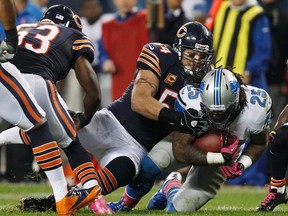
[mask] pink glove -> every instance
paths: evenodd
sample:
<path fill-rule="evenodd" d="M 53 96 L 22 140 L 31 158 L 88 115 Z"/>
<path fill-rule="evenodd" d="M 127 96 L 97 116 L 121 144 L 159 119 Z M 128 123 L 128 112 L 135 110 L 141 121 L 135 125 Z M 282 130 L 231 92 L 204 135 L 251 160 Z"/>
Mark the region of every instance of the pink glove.
<path fill-rule="evenodd" d="M 233 143 L 230 144 L 229 140 L 228 135 L 222 134 L 222 146 L 220 152 L 222 155 L 225 161 L 225 164 L 227 164 L 229 163 L 236 157 L 238 152 L 239 140 L 238 136 L 234 135 L 234 139 Z"/>
<path fill-rule="evenodd" d="M 234 178 L 239 176 L 243 174 L 242 173 L 244 169 L 244 167 L 242 163 L 236 162 L 231 166 L 220 166 L 219 169 L 222 175 L 228 179 L 230 178 Z"/>

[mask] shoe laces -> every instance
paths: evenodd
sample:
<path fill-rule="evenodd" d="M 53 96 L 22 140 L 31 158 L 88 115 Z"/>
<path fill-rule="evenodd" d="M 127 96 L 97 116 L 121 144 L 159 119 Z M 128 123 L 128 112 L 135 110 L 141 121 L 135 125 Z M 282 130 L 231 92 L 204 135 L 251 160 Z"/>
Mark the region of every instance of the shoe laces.
<path fill-rule="evenodd" d="M 261 202 L 262 207 L 263 206 L 266 206 L 271 200 L 275 199 L 276 195 L 276 193 L 274 192 L 269 192 L 265 199 Z"/>

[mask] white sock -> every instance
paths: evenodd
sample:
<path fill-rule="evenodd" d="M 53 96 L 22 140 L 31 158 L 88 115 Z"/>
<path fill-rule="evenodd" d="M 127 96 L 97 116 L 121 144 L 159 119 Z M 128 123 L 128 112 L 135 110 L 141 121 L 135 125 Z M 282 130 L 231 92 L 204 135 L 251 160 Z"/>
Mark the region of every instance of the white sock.
<path fill-rule="evenodd" d="M 84 189 L 88 189 L 96 186 L 97 184 L 98 186 L 98 181 L 96 179 L 92 179 L 92 180 L 87 181 L 83 186 Z"/>
<path fill-rule="evenodd" d="M 23 142 L 20 136 L 19 131 L 20 129 L 18 127 L 14 127 L 9 129 L 8 129 L 0 133 L 0 146 L 8 144 L 23 144 Z"/>
<path fill-rule="evenodd" d="M 279 193 L 283 194 L 285 191 L 285 185 L 280 187 L 271 186 L 271 189 L 277 189 L 277 193 Z"/>
<path fill-rule="evenodd" d="M 45 173 L 49 181 L 52 188 L 53 192 L 56 202 L 61 200 L 67 193 L 68 192 L 67 188 L 67 184 L 62 167 L 59 167 L 59 168 L 47 171 L 45 171 Z"/>

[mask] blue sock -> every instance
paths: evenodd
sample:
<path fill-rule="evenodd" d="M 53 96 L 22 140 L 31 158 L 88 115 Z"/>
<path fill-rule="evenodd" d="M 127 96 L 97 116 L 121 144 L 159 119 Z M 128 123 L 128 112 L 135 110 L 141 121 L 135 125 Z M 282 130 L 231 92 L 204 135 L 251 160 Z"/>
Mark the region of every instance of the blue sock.
<path fill-rule="evenodd" d="M 167 206 L 166 208 L 167 212 L 176 212 L 176 210 L 173 204 L 173 200 L 177 192 L 180 190 L 181 184 L 176 181 L 172 181 L 170 182 L 166 185 L 164 187 L 164 192 L 166 196 L 167 200 Z"/>
<path fill-rule="evenodd" d="M 126 187 L 126 191 L 128 195 L 136 199 L 140 199 L 150 191 L 154 184 L 154 182 L 156 178 L 161 172 L 158 166 L 151 160 L 149 156 L 145 156 L 141 162 L 141 170 L 137 178 Z"/>

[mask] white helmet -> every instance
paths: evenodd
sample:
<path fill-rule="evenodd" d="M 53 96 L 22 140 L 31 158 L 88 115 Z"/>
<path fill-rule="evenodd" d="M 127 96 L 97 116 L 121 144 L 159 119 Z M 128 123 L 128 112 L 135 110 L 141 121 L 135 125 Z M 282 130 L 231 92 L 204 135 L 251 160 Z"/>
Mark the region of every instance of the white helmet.
<path fill-rule="evenodd" d="M 234 74 L 230 71 L 226 69 L 215 69 L 206 74 L 201 83 L 200 89 L 201 93 L 201 100 L 202 98 L 201 108 L 207 119 L 215 129 L 223 129 L 232 122 L 238 113 L 239 107 L 240 89 L 240 85 L 237 79 Z"/>

